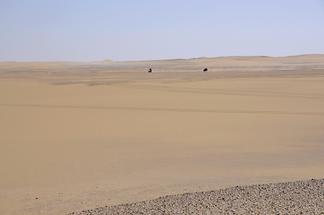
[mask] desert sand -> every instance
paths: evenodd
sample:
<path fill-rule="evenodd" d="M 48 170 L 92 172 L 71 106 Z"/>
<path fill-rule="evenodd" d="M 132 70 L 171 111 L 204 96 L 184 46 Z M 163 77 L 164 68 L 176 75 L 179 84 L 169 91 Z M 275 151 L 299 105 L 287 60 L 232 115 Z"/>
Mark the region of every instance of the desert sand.
<path fill-rule="evenodd" d="M 44 62 L 40 63 L 4 62 L 0 64 L 0 214 L 62 214 L 105 206 L 144 201 L 167 195 L 218 189 L 232 186 L 292 181 L 324 177 L 324 55 L 305 55 L 279 58 L 267 57 L 240 57 L 206 58 L 132 62 Z M 152 74 L 146 72 L 149 67 L 153 68 Z M 203 67 L 208 67 L 208 72 L 202 73 Z"/>

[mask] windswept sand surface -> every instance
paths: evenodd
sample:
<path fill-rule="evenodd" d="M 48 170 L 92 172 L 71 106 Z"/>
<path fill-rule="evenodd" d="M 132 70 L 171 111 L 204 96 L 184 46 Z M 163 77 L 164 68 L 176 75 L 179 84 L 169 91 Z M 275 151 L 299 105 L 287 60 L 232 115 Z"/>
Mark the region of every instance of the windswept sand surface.
<path fill-rule="evenodd" d="M 217 189 L 231 186 L 300 180 L 314 178 L 324 178 L 324 56 L 319 55 L 280 58 L 258 57 L 242 57 L 142 62 L 48 63 L 0 63 L 0 214 L 61 214 L 104 206 L 143 201 L 166 195 Z M 153 74 L 145 72 L 149 66 L 153 66 Z M 206 65 L 209 69 L 208 73 L 200 72 Z"/>
<path fill-rule="evenodd" d="M 83 211 L 79 213 L 71 213 L 71 215 L 122 215 L 126 214 L 130 215 L 147 214 L 153 215 L 174 214 L 211 214 L 215 215 L 220 214 L 308 214 L 324 214 L 324 180 L 311 180 L 307 181 L 302 181 L 272 184 L 268 184 L 248 186 L 240 186 L 214 191 L 204 192 L 188 193 L 180 195 L 169 196 L 163 197 L 153 200 L 136 203 L 108 207 L 104 207 Z"/>

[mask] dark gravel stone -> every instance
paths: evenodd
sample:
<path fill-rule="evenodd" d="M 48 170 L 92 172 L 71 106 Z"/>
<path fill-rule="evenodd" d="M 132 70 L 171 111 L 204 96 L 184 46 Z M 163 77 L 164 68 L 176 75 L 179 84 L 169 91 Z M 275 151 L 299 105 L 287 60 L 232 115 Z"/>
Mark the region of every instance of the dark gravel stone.
<path fill-rule="evenodd" d="M 240 186 L 214 191 L 190 193 L 162 197 L 152 200 L 129 204 L 125 204 L 114 206 L 101 207 L 94 209 L 71 213 L 75 215 L 131 215 L 148 214 L 152 215 L 177 214 L 199 214 L 203 215 L 222 214 L 287 214 L 324 214 L 324 179 L 319 180 L 311 179 L 313 180 L 272 184 L 268 184 L 247 186 Z"/>

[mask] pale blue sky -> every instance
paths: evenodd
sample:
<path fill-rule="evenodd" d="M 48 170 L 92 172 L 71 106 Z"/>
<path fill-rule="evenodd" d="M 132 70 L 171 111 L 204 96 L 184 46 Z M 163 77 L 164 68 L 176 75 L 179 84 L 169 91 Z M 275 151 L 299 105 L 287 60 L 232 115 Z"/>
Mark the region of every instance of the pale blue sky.
<path fill-rule="evenodd" d="M 131 60 L 173 58 L 183 58 L 207 56 L 252 55 L 271 55 L 275 56 L 314 53 L 324 53 L 324 0 L 157 0 L 0 0 L 0 61 L 13 60 L 100 60 L 104 59 L 123 60 Z"/>

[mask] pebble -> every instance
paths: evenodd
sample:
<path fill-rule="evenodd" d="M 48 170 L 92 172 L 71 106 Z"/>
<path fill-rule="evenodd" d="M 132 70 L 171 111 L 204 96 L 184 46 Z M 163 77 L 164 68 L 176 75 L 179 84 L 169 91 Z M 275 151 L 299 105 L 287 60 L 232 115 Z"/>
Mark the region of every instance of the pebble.
<path fill-rule="evenodd" d="M 153 215 L 176 214 L 200 214 L 204 215 L 210 214 L 214 215 L 227 214 L 258 214 L 262 215 L 271 214 L 324 214 L 324 179 L 319 180 L 313 179 L 312 180 L 292 182 L 272 184 L 268 184 L 247 186 L 237 186 L 216 191 L 189 193 L 162 197 L 152 200 L 135 203 L 102 207 L 94 209 L 70 213 L 76 215 L 131 215 L 148 214 Z"/>

